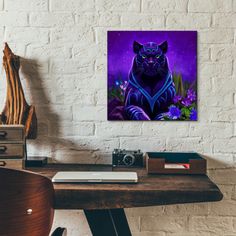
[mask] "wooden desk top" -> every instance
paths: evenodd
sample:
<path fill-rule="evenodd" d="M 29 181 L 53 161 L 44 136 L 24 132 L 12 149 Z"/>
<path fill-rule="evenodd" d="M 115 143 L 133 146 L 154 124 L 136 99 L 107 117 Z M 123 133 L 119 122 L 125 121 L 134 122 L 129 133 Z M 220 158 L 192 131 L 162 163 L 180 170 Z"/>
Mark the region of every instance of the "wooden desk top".
<path fill-rule="evenodd" d="M 123 208 L 138 207 L 184 203 L 204 202 L 219 201 L 224 197 L 216 185 L 205 175 L 151 175 L 147 175 L 145 169 L 124 169 L 128 171 L 138 171 L 139 183 L 135 184 L 63 184 L 54 184 L 55 194 L 55 209 L 100 209 Z M 85 171 L 92 170 L 107 171 L 111 170 L 111 166 L 101 165 L 85 165 L 51 164 L 41 168 L 27 168 L 27 169 L 41 174 L 50 178 L 58 171 Z"/>

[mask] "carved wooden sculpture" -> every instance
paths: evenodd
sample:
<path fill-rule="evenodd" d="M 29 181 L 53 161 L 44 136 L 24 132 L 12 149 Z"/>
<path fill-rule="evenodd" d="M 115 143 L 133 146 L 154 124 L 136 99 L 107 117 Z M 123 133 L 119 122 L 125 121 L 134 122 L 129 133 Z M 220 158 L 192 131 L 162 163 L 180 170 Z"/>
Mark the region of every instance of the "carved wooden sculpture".
<path fill-rule="evenodd" d="M 35 107 L 27 104 L 24 93 L 22 87 L 19 75 L 20 61 L 20 57 L 13 54 L 7 43 L 5 43 L 5 47 L 3 53 L 4 53 L 3 60 L 3 65 L 6 72 L 7 86 L 7 90 L 6 101 L 5 106 L 0 117 L 2 124 L 21 124 L 25 125 L 25 130 L 26 138 L 33 139 L 37 138 L 37 119 L 35 109 Z"/>

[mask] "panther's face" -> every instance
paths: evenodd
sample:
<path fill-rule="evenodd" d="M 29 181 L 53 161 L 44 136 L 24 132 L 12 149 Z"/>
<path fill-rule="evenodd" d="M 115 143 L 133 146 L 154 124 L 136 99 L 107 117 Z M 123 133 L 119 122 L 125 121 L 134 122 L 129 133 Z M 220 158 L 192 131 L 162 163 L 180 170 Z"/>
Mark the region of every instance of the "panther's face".
<path fill-rule="evenodd" d="M 161 74 L 165 68 L 164 66 L 167 59 L 166 58 L 165 53 L 167 52 L 167 48 L 168 46 L 166 41 L 163 43 L 159 45 L 155 43 L 151 42 L 149 42 L 143 45 L 138 43 L 135 40 L 134 45 L 134 51 L 136 54 L 135 60 L 137 64 L 138 67 L 142 69 L 143 73 L 147 75 L 152 77 L 158 74 Z"/>

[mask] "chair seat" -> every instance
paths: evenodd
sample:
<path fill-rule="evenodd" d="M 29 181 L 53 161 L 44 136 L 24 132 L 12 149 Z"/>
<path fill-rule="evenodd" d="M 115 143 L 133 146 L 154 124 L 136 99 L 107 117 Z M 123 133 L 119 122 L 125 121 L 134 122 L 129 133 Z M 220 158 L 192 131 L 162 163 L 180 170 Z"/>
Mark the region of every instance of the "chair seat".
<path fill-rule="evenodd" d="M 54 196 L 54 189 L 51 180 L 43 176 L 28 171 L 8 169 L 0 167 L 0 187 L 1 191 L 0 198 L 0 235 L 14 236 L 18 235 L 31 236 L 36 236 L 49 235 L 51 230 L 54 216 L 54 210 L 53 206 Z M 66 230 L 63 228 L 57 228 L 54 232 L 53 236 L 62 236 L 66 235 Z"/>

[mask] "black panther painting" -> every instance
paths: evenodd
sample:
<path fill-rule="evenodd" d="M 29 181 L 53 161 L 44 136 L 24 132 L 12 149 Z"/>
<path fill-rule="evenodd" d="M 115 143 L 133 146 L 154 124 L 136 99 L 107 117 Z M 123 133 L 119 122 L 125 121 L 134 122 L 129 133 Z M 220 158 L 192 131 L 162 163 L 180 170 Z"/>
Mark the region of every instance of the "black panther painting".
<path fill-rule="evenodd" d="M 162 120 L 197 120 L 197 31 L 108 31 L 108 120 L 134 120 L 139 121 Z"/>

